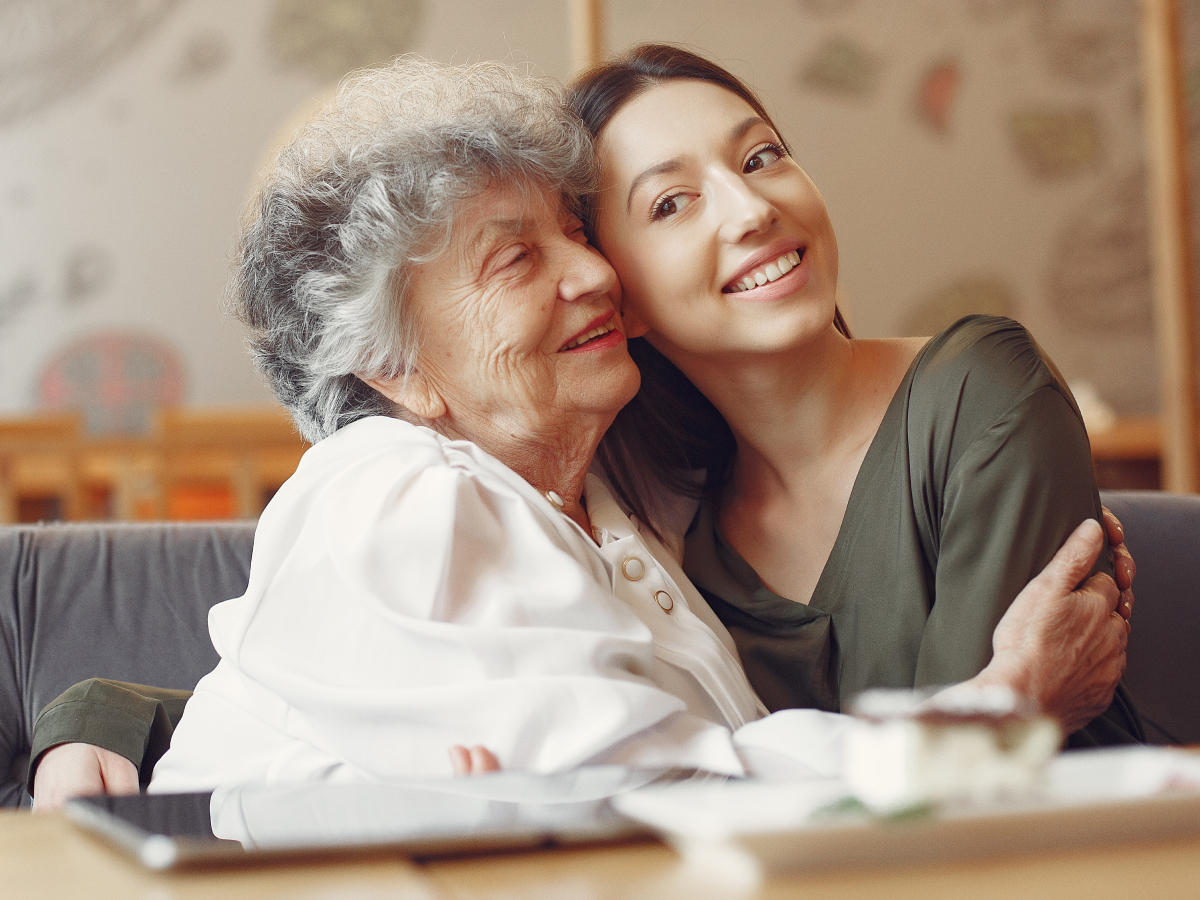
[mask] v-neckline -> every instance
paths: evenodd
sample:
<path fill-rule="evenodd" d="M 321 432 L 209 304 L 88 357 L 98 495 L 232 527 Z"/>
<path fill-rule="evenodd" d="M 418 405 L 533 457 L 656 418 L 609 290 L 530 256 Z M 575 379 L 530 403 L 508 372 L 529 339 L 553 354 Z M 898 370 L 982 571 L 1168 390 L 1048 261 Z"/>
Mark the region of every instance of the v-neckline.
<path fill-rule="evenodd" d="M 828 587 L 840 574 L 846 565 L 833 566 L 836 560 L 847 553 L 845 548 L 852 538 L 847 534 L 847 522 L 862 522 L 862 517 L 857 514 L 864 502 L 863 476 L 873 459 L 883 453 L 881 437 L 894 417 L 900 414 L 902 397 L 907 395 L 917 368 L 932 345 L 937 341 L 936 337 L 924 344 L 918 351 L 893 395 L 857 471 L 837 535 L 807 604 L 787 598 L 768 587 L 756 571 L 722 534 L 720 526 L 719 510 L 708 500 L 715 548 L 722 558 L 722 564 L 728 571 L 730 561 L 743 571 L 729 573 L 740 583 L 747 583 L 751 573 L 756 583 L 753 593 L 761 592 L 794 606 L 828 612 L 827 606 L 819 602 L 824 596 L 834 596 Z M 832 573 L 836 567 L 839 574 Z"/>

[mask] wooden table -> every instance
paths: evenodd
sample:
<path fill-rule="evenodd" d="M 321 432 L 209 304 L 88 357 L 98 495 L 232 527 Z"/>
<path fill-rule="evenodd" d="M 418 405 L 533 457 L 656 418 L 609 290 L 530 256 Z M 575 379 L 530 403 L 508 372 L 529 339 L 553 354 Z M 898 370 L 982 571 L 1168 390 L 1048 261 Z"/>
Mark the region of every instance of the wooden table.
<path fill-rule="evenodd" d="M 864 872 L 772 878 L 760 884 L 689 865 L 664 846 L 648 843 L 575 851 L 547 851 L 415 864 L 399 858 L 376 858 L 166 874 L 147 873 L 57 814 L 37 815 L 0 811 L 0 882 L 3 897 L 180 900 L 191 898 L 300 898 L 306 900 L 549 900 L 770 900 L 783 897 L 904 900 L 1013 898 L 1154 900 L 1200 897 L 1200 839 L 978 862 Z"/>

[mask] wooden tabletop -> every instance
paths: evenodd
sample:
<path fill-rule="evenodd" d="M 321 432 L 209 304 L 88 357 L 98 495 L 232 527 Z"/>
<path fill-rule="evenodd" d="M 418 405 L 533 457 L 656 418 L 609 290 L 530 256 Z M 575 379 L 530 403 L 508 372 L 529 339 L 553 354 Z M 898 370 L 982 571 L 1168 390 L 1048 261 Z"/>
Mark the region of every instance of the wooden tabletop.
<path fill-rule="evenodd" d="M 1181 841 L 955 864 L 821 875 L 793 875 L 757 882 L 738 872 L 684 862 L 666 846 L 648 843 L 584 850 L 513 854 L 415 864 L 403 859 L 383 857 L 292 865 L 279 864 L 170 874 L 148 873 L 74 826 L 60 814 L 37 815 L 0 811 L 0 881 L 4 896 L 114 898 L 125 900 L 188 900 L 192 898 L 303 898 L 307 900 L 367 900 L 386 897 L 404 900 L 769 900 L 786 897 L 903 900 L 1017 898 L 1156 900 L 1200 896 L 1200 837 Z"/>

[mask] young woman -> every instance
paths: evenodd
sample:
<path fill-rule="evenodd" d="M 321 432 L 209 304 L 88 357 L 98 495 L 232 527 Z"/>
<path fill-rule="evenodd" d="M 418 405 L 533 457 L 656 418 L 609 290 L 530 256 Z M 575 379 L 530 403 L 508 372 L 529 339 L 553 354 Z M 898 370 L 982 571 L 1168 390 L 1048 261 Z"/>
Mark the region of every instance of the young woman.
<path fill-rule="evenodd" d="M 646 44 L 580 78 L 570 101 L 596 139 L 602 186 L 586 212 L 593 239 L 620 275 L 631 335 L 640 319 L 645 338 L 630 345 L 643 373 L 642 389 L 602 444 L 601 460 L 626 503 L 654 523 L 658 511 L 644 503 L 645 485 L 629 473 L 651 472 L 670 489 L 701 496 L 685 545 L 684 568 L 731 631 L 752 683 L 769 708 L 810 707 L 834 710 L 868 687 L 951 684 L 976 675 L 991 659 L 993 630 L 1006 608 L 1082 519 L 1101 515 L 1086 432 L 1066 384 L 1026 331 L 1012 320 L 970 317 L 932 339 L 852 340 L 835 304 L 839 250 L 824 200 L 790 152 L 757 97 L 731 74 L 690 51 Z M 1111 708 L 1070 741 L 1076 746 L 1141 740 L 1139 721 L 1120 690 Z M 689 477 L 696 469 L 707 470 L 701 491 Z"/>

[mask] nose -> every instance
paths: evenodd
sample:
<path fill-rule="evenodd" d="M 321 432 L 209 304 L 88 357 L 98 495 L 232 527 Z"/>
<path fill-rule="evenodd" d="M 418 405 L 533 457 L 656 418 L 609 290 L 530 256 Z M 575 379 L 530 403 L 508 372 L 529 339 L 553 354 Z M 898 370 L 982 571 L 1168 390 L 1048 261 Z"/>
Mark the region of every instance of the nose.
<path fill-rule="evenodd" d="M 760 233 L 770 228 L 779 218 L 779 211 L 736 172 L 721 172 L 713 177 L 711 193 L 715 201 L 713 206 L 720 217 L 719 236 L 726 243 L 737 243 L 749 235 Z"/>
<path fill-rule="evenodd" d="M 559 290 L 560 298 L 566 301 L 574 301 L 611 293 L 617 285 L 617 275 L 608 261 L 589 245 L 566 239 L 562 260 L 562 272 L 559 282 Z"/>

